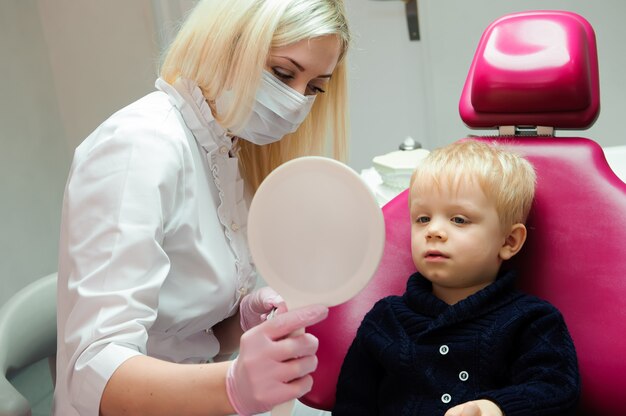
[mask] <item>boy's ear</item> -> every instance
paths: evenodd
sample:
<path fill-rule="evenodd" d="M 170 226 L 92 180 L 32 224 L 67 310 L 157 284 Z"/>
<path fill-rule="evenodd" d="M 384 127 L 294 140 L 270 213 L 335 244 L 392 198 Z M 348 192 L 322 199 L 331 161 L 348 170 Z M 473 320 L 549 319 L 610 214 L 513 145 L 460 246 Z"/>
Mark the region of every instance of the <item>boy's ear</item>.
<path fill-rule="evenodd" d="M 527 235 L 527 231 L 525 225 L 520 223 L 517 223 L 512 226 L 509 232 L 505 237 L 504 243 L 499 252 L 499 257 L 503 260 L 508 260 L 518 253 L 522 247 L 526 239 Z"/>

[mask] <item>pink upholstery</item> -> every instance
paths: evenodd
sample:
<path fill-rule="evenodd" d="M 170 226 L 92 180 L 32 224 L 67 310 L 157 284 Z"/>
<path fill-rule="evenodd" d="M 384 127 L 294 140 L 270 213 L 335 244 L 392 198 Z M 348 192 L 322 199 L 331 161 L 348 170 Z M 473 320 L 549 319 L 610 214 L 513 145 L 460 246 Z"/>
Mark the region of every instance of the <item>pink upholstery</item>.
<path fill-rule="evenodd" d="M 550 301 L 563 313 L 577 348 L 583 388 L 580 414 L 591 415 L 623 414 L 626 407 L 626 186 L 610 169 L 599 146 L 591 140 L 577 137 L 505 137 L 472 138 L 478 140 L 505 140 L 531 161 L 538 172 L 537 194 L 528 222 L 529 238 L 521 253 L 511 261 L 521 272 L 520 282 L 523 289 Z M 581 16 L 565 12 L 541 11 L 504 16 L 489 27 L 481 40 L 460 101 L 460 113 L 469 127 L 512 125 L 538 125 L 568 128 L 586 128 L 595 120 L 599 108 L 596 49 L 593 30 Z M 410 253 L 410 236 L 407 195 L 406 191 L 383 207 L 386 224 L 387 240 L 381 264 L 371 283 L 356 298 L 332 309 L 328 319 L 309 330 L 320 338 L 319 369 L 314 373 L 315 387 L 301 401 L 316 408 L 331 409 L 334 403 L 335 386 L 342 361 L 363 316 L 380 297 L 402 293 L 408 276 L 415 270 Z M 566 54 L 572 61 L 551 59 L 552 53 Z M 532 55 L 539 53 L 541 48 L 551 52 L 538 61 Z M 490 54 L 500 56 L 499 64 L 489 59 Z"/>
<path fill-rule="evenodd" d="M 596 415 L 623 414 L 626 407 L 626 305 L 626 186 L 609 168 L 601 148 L 593 141 L 581 138 L 525 138 L 516 142 L 514 146 L 532 162 L 538 173 L 537 193 L 528 223 L 529 237 L 524 249 L 514 261 L 521 274 L 522 288 L 552 302 L 563 314 L 577 349 L 583 389 L 582 404 L 586 410 L 581 414 Z"/>
<path fill-rule="evenodd" d="M 461 98 L 459 108 L 461 117 L 469 127 L 488 128 L 509 125 L 550 126 L 557 128 L 588 128 L 595 120 L 599 111 L 599 83 L 596 44 L 593 30 L 587 21 L 574 13 L 557 11 L 547 12 L 540 11 L 507 15 L 495 21 L 484 32 L 474 57 Z"/>

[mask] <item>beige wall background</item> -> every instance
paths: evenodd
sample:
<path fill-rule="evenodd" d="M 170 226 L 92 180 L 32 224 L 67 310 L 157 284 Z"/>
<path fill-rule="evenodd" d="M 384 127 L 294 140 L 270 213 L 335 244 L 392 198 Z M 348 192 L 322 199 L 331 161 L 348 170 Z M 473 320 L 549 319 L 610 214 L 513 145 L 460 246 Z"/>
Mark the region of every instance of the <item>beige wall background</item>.
<path fill-rule="evenodd" d="M 77 144 L 106 117 L 118 108 L 141 96 L 153 86 L 158 59 L 158 39 L 155 32 L 152 1 L 146 0 L 106 0 L 1 0 L 0 5 L 0 128 L 0 219 L 2 226 L 0 237 L 0 304 L 21 287 L 41 276 L 56 270 L 58 232 L 63 190 L 73 151 Z"/>
<path fill-rule="evenodd" d="M 180 17 L 195 3 L 191 0 L 0 0 L 0 263 L 0 305 L 17 290 L 39 277 L 56 270 L 57 243 L 62 194 L 74 148 L 107 116 L 153 89 L 161 47 L 166 43 Z M 350 165 L 358 171 L 368 167 L 374 156 L 394 150 L 406 136 L 412 136 L 429 149 L 456 140 L 469 132 L 458 116 L 457 103 L 472 56 L 481 33 L 490 22 L 506 13 L 540 8 L 572 10 L 585 16 L 595 28 L 599 43 L 602 101 L 602 114 L 591 130 L 579 134 L 596 139 L 603 146 L 626 145 L 621 133 L 626 85 L 623 79 L 626 56 L 623 52 L 626 39 L 626 3 L 622 0 L 510 0 L 419 0 L 421 41 L 409 42 L 403 1 L 345 0 L 355 39 L 349 58 L 351 96 L 352 142 Z"/>

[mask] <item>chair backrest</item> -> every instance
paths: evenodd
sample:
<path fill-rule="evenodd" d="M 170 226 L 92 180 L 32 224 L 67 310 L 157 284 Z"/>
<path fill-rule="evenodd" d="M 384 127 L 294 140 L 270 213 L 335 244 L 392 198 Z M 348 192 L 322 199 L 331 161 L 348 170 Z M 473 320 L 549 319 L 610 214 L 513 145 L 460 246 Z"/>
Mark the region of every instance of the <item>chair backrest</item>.
<path fill-rule="evenodd" d="M 11 385 L 7 378 L 7 373 L 19 370 L 42 359 L 56 354 L 56 294 L 57 272 L 39 279 L 25 287 L 11 297 L 0 309 L 0 416 L 24 416 L 32 414 L 28 401 Z"/>
<path fill-rule="evenodd" d="M 583 389 L 579 414 L 622 414 L 626 408 L 626 246 L 626 185 L 610 170 L 600 146 L 590 139 L 574 137 L 552 137 L 551 128 L 584 129 L 594 123 L 599 111 L 599 89 L 596 47 L 593 29 L 585 19 L 573 13 L 557 11 L 537 11 L 507 15 L 492 23 L 483 34 L 470 69 L 460 102 L 460 114 L 470 128 L 498 128 L 511 136 L 472 137 L 476 140 L 503 141 L 527 157 L 536 168 L 538 179 L 536 197 L 527 223 L 529 237 L 522 251 L 506 267 L 514 266 L 521 271 L 520 282 L 523 289 L 553 303 L 563 314 L 577 349 Z M 410 230 L 406 190 L 383 207 L 386 224 L 387 240 L 382 262 L 370 285 L 355 298 L 332 309 L 327 320 L 308 330 L 320 339 L 318 368 L 314 374 L 314 388 L 302 400 L 305 404 L 322 409 L 331 409 L 334 403 L 336 383 L 342 361 L 364 314 L 383 296 L 403 293 L 407 278 L 415 270 L 410 253 Z M 529 137 L 529 127 L 547 135 Z"/>

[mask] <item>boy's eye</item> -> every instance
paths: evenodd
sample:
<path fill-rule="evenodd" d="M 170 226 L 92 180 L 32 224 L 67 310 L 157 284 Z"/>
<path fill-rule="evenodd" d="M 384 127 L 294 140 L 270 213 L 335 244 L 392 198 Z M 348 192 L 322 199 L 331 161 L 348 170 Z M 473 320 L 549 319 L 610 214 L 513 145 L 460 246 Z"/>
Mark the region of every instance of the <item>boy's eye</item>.
<path fill-rule="evenodd" d="M 421 216 L 416 218 L 416 223 L 418 223 L 425 224 L 429 222 L 430 218 L 426 216 Z"/>
<path fill-rule="evenodd" d="M 459 216 L 451 218 L 451 221 L 456 224 L 465 224 L 469 222 L 468 220 L 462 217 L 457 217 Z"/>

